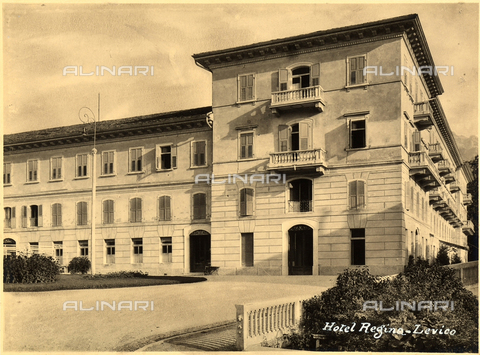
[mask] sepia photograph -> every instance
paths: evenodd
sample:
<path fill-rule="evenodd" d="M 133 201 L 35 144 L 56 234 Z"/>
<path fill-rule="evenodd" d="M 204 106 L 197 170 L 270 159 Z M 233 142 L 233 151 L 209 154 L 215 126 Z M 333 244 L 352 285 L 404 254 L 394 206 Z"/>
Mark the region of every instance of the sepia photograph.
<path fill-rule="evenodd" d="M 2 3 L 3 159 L 3 287 L 1 299 L 1 353 L 196 352 L 263 352 L 478 353 L 478 198 L 479 2 L 407 3 L 243 2 L 77 3 L 36 2 Z"/>

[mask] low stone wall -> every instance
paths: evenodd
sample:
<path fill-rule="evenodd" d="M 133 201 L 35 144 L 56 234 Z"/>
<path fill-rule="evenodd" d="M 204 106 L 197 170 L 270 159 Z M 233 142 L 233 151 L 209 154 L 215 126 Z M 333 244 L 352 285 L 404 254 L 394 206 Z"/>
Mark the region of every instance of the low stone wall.
<path fill-rule="evenodd" d="M 469 285 L 478 284 L 478 261 L 470 262 L 450 265 L 448 266 L 456 271 L 457 275 L 462 281 L 464 285 Z"/>

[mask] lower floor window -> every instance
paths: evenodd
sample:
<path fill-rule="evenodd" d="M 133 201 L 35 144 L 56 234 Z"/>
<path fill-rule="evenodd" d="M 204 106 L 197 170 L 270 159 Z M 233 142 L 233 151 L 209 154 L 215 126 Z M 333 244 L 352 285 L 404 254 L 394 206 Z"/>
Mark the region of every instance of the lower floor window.
<path fill-rule="evenodd" d="M 133 263 L 143 263 L 143 243 L 142 238 L 134 238 L 132 239 L 133 247 Z"/>
<path fill-rule="evenodd" d="M 115 262 L 115 240 L 113 239 L 107 239 L 106 238 L 105 243 L 106 264 L 114 264 Z"/>
<path fill-rule="evenodd" d="M 172 238 L 170 237 L 162 237 L 161 240 L 161 249 L 162 247 L 161 262 L 164 263 L 171 263 L 172 261 Z"/>
<path fill-rule="evenodd" d="M 365 265 L 365 229 L 351 229 L 351 265 Z"/>
<path fill-rule="evenodd" d="M 250 267 L 254 266 L 254 244 L 253 233 L 242 233 L 241 238 L 242 236 L 242 266 L 246 267 Z"/>
<path fill-rule="evenodd" d="M 54 242 L 55 257 L 58 261 L 60 265 L 63 265 L 63 242 L 59 241 L 60 242 Z"/>
<path fill-rule="evenodd" d="M 29 245 L 29 249 L 32 255 L 33 254 L 38 254 L 39 252 L 39 243 L 37 242 L 30 242 Z"/>
<path fill-rule="evenodd" d="M 80 241 L 79 242 L 79 246 L 80 256 L 88 257 L 88 241 L 86 240 L 82 240 Z"/>

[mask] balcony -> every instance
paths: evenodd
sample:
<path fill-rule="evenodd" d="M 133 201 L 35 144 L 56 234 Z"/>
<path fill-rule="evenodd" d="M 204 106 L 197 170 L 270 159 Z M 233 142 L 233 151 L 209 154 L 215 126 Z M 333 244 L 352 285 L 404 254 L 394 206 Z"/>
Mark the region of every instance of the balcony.
<path fill-rule="evenodd" d="M 409 156 L 410 176 L 413 176 L 419 185 L 426 191 L 428 191 L 440 185 L 441 183 L 441 179 L 438 171 L 435 165 L 431 159 L 428 155 L 426 151 L 421 151 L 417 152 L 410 152 Z"/>
<path fill-rule="evenodd" d="M 274 153 L 270 154 L 270 161 L 267 166 L 267 170 L 295 170 L 298 168 L 316 168 L 317 172 L 323 173 L 326 167 L 325 152 L 321 149 L 310 149 L 312 150 L 291 151 Z"/>
<path fill-rule="evenodd" d="M 314 107 L 321 112 L 323 112 L 325 106 L 324 97 L 324 92 L 322 86 L 314 86 L 312 87 L 302 88 L 298 89 L 281 91 L 272 93 L 270 108 L 274 114 L 278 115 L 280 111 L 300 107 Z"/>
<path fill-rule="evenodd" d="M 455 176 L 452 174 L 448 174 L 443 177 L 445 182 L 445 184 L 450 184 L 454 182 L 455 180 L 456 182 Z"/>
<path fill-rule="evenodd" d="M 454 169 L 450 166 L 450 162 L 447 160 L 442 160 L 444 161 L 440 161 L 437 166 L 440 174 L 442 176 L 453 173 Z"/>
<path fill-rule="evenodd" d="M 470 236 L 474 234 L 474 225 L 472 221 L 470 220 L 463 222 L 462 230 L 464 234 L 469 235 L 471 235 Z"/>
<path fill-rule="evenodd" d="M 288 212 L 308 212 L 312 211 L 312 201 L 310 200 L 296 201 L 289 200 L 291 201 L 288 201 Z"/>
<path fill-rule="evenodd" d="M 423 130 L 433 125 L 433 111 L 429 102 L 418 103 L 414 104 L 414 122 L 418 130 Z"/>
<path fill-rule="evenodd" d="M 452 193 L 456 193 L 454 192 L 460 191 L 460 186 L 456 183 L 452 182 L 450 185 L 450 190 Z"/>
<path fill-rule="evenodd" d="M 467 193 L 463 195 L 463 204 L 466 205 L 470 205 L 474 202 L 473 201 L 471 193 Z"/>
<path fill-rule="evenodd" d="M 434 209 L 435 207 L 436 206 L 441 206 L 443 202 L 444 200 L 445 202 L 445 193 L 439 189 L 441 188 L 439 187 L 434 189 L 433 189 L 429 192 L 429 196 L 430 204 L 434 205 Z"/>
<path fill-rule="evenodd" d="M 434 163 L 444 160 L 443 151 L 443 149 L 440 143 L 435 143 L 437 144 L 429 144 L 428 151 L 430 157 Z"/>

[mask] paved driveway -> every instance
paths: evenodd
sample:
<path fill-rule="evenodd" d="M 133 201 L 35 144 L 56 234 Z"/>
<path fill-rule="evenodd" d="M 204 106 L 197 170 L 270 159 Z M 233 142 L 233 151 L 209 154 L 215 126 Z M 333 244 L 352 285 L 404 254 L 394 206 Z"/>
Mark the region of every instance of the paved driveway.
<path fill-rule="evenodd" d="M 286 277 L 268 277 L 254 276 L 246 278 L 214 276 L 205 282 L 188 284 L 97 290 L 76 290 L 30 293 L 4 293 L 3 305 L 4 313 L 4 351 L 110 351 L 143 338 L 176 331 L 228 321 L 235 320 L 235 304 L 287 297 L 318 294 L 331 286 L 336 278 L 332 276 Z M 82 301 L 84 308 L 95 306 L 96 301 L 116 302 L 125 301 L 154 301 L 154 310 L 129 310 L 113 311 L 107 308 L 103 311 L 84 311 L 69 309 L 64 311 L 62 308 L 65 301 Z"/>

